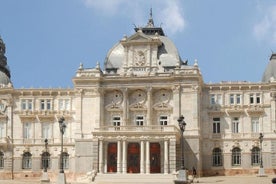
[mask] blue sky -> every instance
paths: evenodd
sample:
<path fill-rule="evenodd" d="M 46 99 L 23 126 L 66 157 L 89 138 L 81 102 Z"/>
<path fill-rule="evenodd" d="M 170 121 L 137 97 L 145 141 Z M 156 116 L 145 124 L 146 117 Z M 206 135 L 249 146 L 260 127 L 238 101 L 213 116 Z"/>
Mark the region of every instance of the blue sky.
<path fill-rule="evenodd" d="M 14 88 L 23 88 L 73 87 L 72 79 L 81 62 L 85 68 L 94 68 L 98 60 L 102 67 L 108 50 L 122 38 L 125 34 L 129 36 L 134 33 L 134 26 L 145 26 L 149 17 L 149 11 L 152 6 L 155 26 L 162 26 L 165 33 L 176 45 L 183 60 L 188 59 L 190 65 L 197 59 L 205 82 L 236 81 L 243 81 L 260 82 L 272 51 L 276 52 L 276 1 L 272 0 L 164 0 L 70 0 L 26 0 L 22 1 L 14 0 L 0 0 L 1 9 L 0 14 L 0 34 L 6 45 L 6 54 L 11 72 Z"/>

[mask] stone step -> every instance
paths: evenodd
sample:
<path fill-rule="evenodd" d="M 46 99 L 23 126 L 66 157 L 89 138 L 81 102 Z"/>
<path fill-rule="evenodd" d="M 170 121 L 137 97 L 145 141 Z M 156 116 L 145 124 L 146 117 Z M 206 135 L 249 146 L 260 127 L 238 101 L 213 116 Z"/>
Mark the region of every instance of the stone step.
<path fill-rule="evenodd" d="M 173 180 L 175 180 L 175 176 L 171 174 L 98 174 L 95 179 L 95 183 L 98 184 L 103 184 L 130 183 L 173 183 Z"/>

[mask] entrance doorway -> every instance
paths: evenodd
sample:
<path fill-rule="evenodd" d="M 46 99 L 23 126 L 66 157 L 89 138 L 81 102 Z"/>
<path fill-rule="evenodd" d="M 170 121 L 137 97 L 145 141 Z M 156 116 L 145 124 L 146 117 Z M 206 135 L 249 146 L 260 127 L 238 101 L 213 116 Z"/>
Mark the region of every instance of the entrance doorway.
<path fill-rule="evenodd" d="M 127 156 L 128 154 L 127 159 L 127 172 L 130 173 L 139 173 L 140 171 L 140 147 L 138 143 L 129 143 L 128 145 Z"/>
<path fill-rule="evenodd" d="M 107 172 L 117 172 L 117 143 L 109 143 L 108 146 L 108 150 L 107 165 Z"/>
<path fill-rule="evenodd" d="M 161 173 L 161 169 L 160 164 L 161 166 L 160 153 L 160 144 L 158 143 L 150 143 L 150 173 Z"/>

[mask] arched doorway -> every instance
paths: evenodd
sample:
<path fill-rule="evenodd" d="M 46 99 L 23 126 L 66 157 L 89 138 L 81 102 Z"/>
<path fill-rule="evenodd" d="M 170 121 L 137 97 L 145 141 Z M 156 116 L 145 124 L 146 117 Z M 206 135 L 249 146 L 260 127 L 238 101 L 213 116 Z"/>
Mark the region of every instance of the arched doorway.
<path fill-rule="evenodd" d="M 161 168 L 160 166 L 161 162 L 160 157 L 160 144 L 158 143 L 150 143 L 150 173 L 159 173 L 161 172 Z"/>
<path fill-rule="evenodd" d="M 127 159 L 127 172 L 130 173 L 139 173 L 140 171 L 140 145 L 137 143 L 130 143 L 128 144 Z"/>
<path fill-rule="evenodd" d="M 117 143 L 109 143 L 108 145 L 108 149 L 107 164 L 107 172 L 117 172 Z"/>

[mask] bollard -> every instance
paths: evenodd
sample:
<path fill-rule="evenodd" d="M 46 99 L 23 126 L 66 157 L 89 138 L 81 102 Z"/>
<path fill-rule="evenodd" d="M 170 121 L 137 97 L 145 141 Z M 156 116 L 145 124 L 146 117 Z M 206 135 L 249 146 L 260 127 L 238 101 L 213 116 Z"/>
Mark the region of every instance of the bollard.
<path fill-rule="evenodd" d="M 276 184 L 276 178 L 273 178 L 272 180 L 272 184 Z"/>

